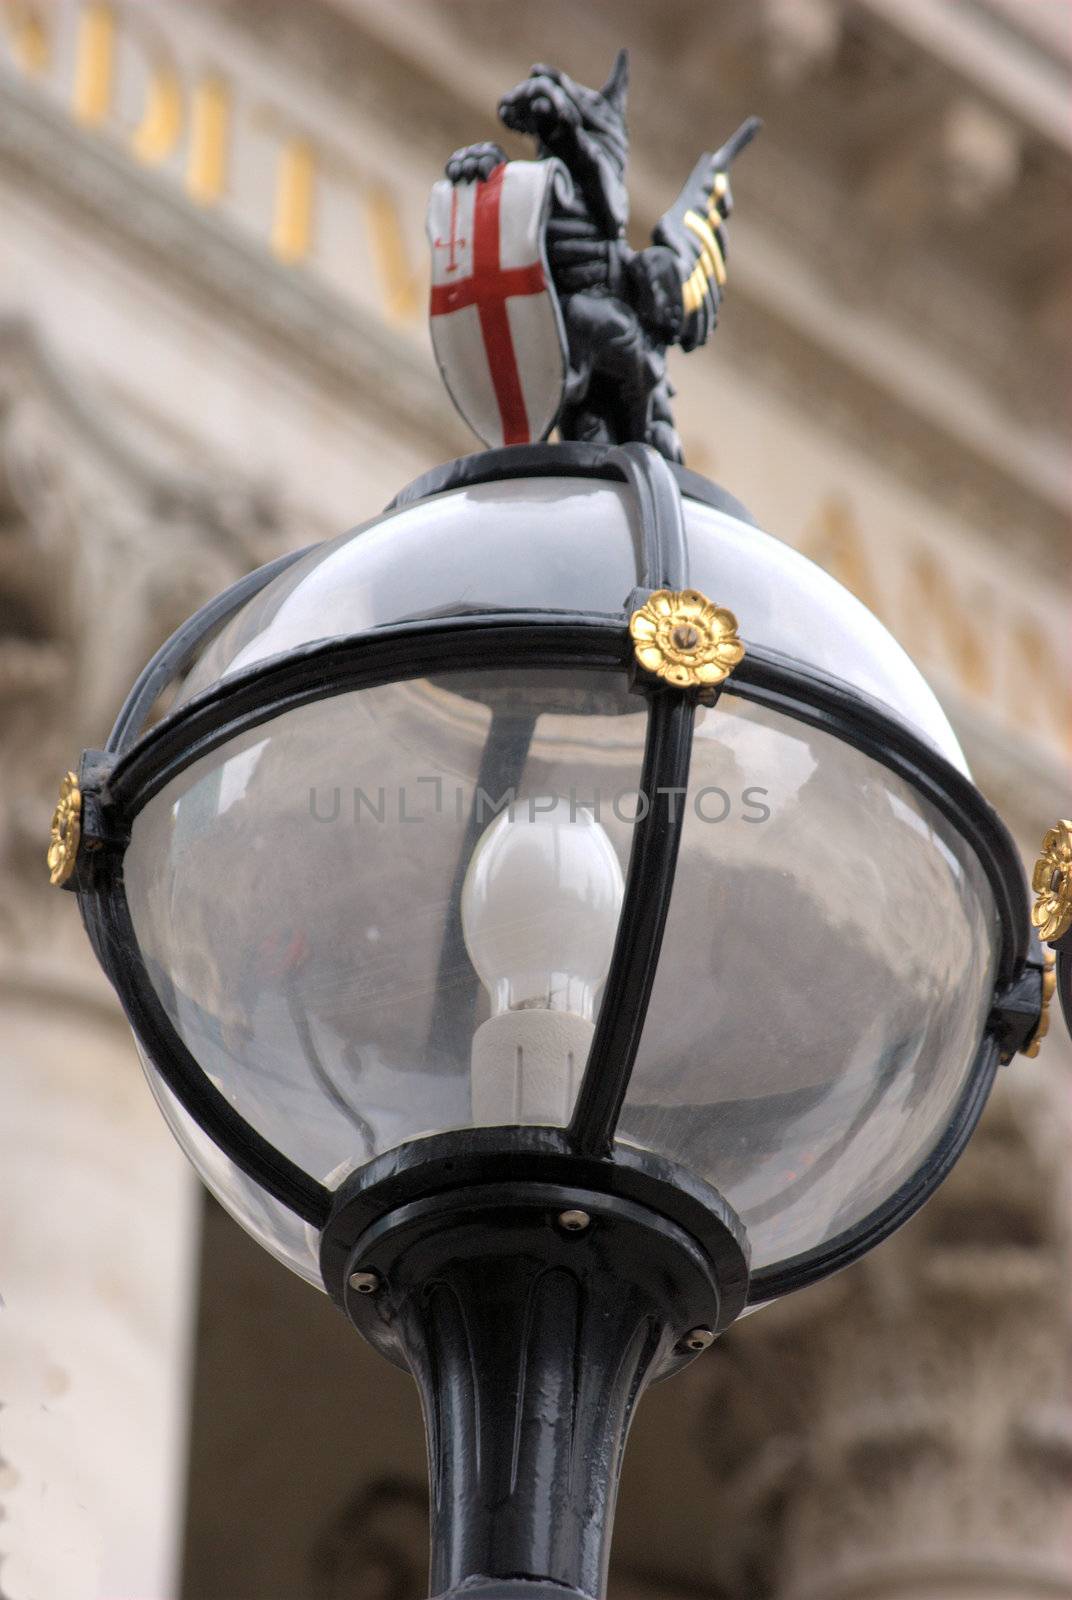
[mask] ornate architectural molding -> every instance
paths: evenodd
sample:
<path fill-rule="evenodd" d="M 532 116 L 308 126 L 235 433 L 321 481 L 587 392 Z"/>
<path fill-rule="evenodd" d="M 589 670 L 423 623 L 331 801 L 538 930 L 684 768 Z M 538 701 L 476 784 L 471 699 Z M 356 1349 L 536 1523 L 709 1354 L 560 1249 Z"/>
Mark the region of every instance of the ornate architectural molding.
<path fill-rule="evenodd" d="M 910 1226 L 863 1264 L 813 1295 L 764 1312 L 730 1335 L 711 1363 L 712 1395 L 704 1436 L 717 1477 L 718 1559 L 727 1590 L 787 1600 L 1023 1600 L 1072 1594 L 1072 1566 L 1065 1536 L 1072 1495 L 1072 1374 L 1069 1367 L 1067 1186 L 1059 1147 L 1066 1134 L 1042 1132 L 1064 1100 L 1053 1084 L 1025 1072 L 1016 1086 L 1003 1085 L 969 1153 L 941 1193 Z"/>
<path fill-rule="evenodd" d="M 466 437 L 439 401 L 428 356 L 325 284 L 277 261 L 227 222 L 191 206 L 179 187 L 165 184 L 103 138 L 90 138 L 33 85 L 6 73 L 0 83 L 0 166 L 100 227 L 118 250 L 137 259 L 188 294 L 208 300 L 220 321 L 249 333 L 258 342 L 282 347 L 288 360 L 348 397 L 357 408 L 386 411 L 403 434 L 439 441 L 446 456 L 462 453 Z"/>
<path fill-rule="evenodd" d="M 119 401 L 102 408 L 63 370 L 32 328 L 22 320 L 0 320 L 0 755 L 6 775 L 0 813 L 0 855 L 4 868 L 0 905 L 0 941 L 12 952 L 42 949 L 44 923 L 55 915 L 40 864 L 56 785 L 76 749 L 103 739 L 129 681 L 159 643 L 198 604 L 287 542 L 280 515 L 263 493 L 180 468 L 133 417 L 125 427 Z"/>
<path fill-rule="evenodd" d="M 726 353 L 736 324 L 754 326 L 750 344 L 793 347 L 782 380 L 809 413 L 823 392 L 825 423 L 954 510 L 971 501 L 971 516 L 1003 542 L 1012 534 L 1042 547 L 1061 537 L 1070 499 L 1060 426 L 1066 357 L 1049 324 L 1068 291 L 1062 217 L 1072 176 L 1036 127 L 921 51 L 912 38 L 858 7 L 846 13 L 819 0 L 745 7 L 737 0 L 715 31 L 699 5 L 681 19 L 687 54 L 633 2 L 614 20 L 593 17 L 582 48 L 601 66 L 622 29 L 646 41 L 633 114 L 640 146 L 661 151 L 659 171 L 636 166 L 638 221 L 652 220 L 665 197 L 667 177 L 693 160 L 698 107 L 708 123 L 711 82 L 719 83 L 718 120 L 728 128 L 752 100 L 770 106 L 769 125 L 747 180 L 754 223 L 743 218 L 734 242 L 734 315 L 726 319 Z M 416 339 L 349 301 L 321 277 L 276 262 L 226 219 L 190 205 L 177 184 L 138 166 L 117 144 L 81 132 L 32 85 L 5 76 L 0 163 L 34 180 L 192 295 L 209 296 L 229 323 L 272 343 L 357 407 L 387 406 L 396 427 L 449 455 L 468 449 L 468 439 L 438 402 L 427 356 Z M 551 0 L 538 21 L 473 0 L 457 0 L 448 13 L 420 4 L 402 34 L 375 0 L 325 0 L 300 12 L 276 0 L 257 5 L 219 0 L 213 6 L 222 50 L 231 37 L 253 39 L 266 60 L 280 52 L 300 75 L 302 94 L 330 98 L 340 127 L 353 127 L 353 105 L 393 130 L 416 94 L 423 116 L 405 132 L 415 163 L 485 125 L 484 84 L 502 81 L 492 58 L 535 50 L 562 5 Z M 778 76 L 788 40 L 808 84 L 808 118 Z M 899 171 L 926 206 L 915 220 L 874 173 Z M 995 198 L 967 210 L 956 200 L 969 192 Z M 423 277 L 406 259 L 407 294 Z"/>
<path fill-rule="evenodd" d="M 1072 175 L 1058 152 L 1031 144 L 1038 131 L 968 92 L 966 81 L 860 12 L 837 35 L 827 67 L 809 76 L 806 124 L 778 84 L 765 39 L 779 14 L 737 4 L 714 31 L 701 5 L 684 14 L 672 39 L 636 4 L 619 17 L 592 19 L 577 66 L 582 75 L 604 66 L 623 30 L 645 42 L 643 69 L 636 71 L 632 117 L 637 148 L 660 150 L 660 171 L 637 159 L 632 186 L 639 223 L 655 218 L 669 171 L 692 160 L 698 101 L 718 83 L 718 122 L 730 127 L 754 101 L 772 110 L 748 175 L 749 215 L 739 218 L 734 247 L 732 314 L 725 318 L 725 353 L 746 324 L 750 361 L 756 348 L 785 348 L 780 382 L 810 414 L 822 393 L 824 423 L 953 510 L 964 513 L 1004 542 L 1011 534 L 1045 546 L 1061 540 L 1071 498 L 1058 421 L 1065 401 L 1064 352 L 1041 326 L 1032 334 L 1027 291 L 1004 244 L 999 252 L 990 208 L 964 214 L 954 198 L 966 183 L 1003 193 L 1001 234 L 1020 240 L 1019 271 L 1030 257 L 1042 283 L 1066 254 L 1057 195 L 1072 187 Z M 457 0 L 448 15 L 421 5 L 421 24 L 400 37 L 372 0 L 335 0 L 318 8 L 332 36 L 366 39 L 374 58 L 403 56 L 437 107 L 454 94 L 459 127 L 476 138 L 488 117 L 469 109 L 482 81 L 469 72 L 468 37 L 482 38 L 480 72 L 502 72 L 534 52 L 561 8 L 555 0 L 536 19 L 475 0 Z M 904 164 L 915 188 L 932 198 L 918 228 L 907 227 L 905 209 L 875 198 L 860 152 Z M 255 12 L 261 38 L 286 25 L 277 4 Z M 305 58 L 315 72 L 317 22 L 310 13 Z M 228 18 L 242 26 L 249 9 L 229 3 Z M 674 41 L 689 40 L 687 60 Z"/>

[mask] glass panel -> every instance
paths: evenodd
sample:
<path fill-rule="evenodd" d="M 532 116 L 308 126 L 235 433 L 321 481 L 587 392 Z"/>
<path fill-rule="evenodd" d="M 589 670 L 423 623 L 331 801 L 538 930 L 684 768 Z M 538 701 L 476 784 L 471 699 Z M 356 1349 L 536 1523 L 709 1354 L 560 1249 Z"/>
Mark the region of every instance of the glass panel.
<path fill-rule="evenodd" d="M 324 1291 L 319 1265 L 319 1233 L 288 1208 L 270 1196 L 231 1161 L 198 1126 L 160 1078 L 139 1041 L 134 1039 L 151 1089 L 170 1129 L 199 1173 L 207 1188 L 232 1216 L 267 1250 L 314 1286 Z"/>
<path fill-rule="evenodd" d="M 313 640 L 353 633 L 402 620 L 463 614 L 482 609 L 558 610 L 618 614 L 638 581 L 634 501 L 624 486 L 592 479 L 513 479 L 454 491 L 395 512 L 317 548 L 253 598 L 206 648 L 183 684 L 180 702 L 234 672 Z M 869 611 L 822 569 L 783 543 L 752 526 L 697 502 L 684 501 L 692 583 L 737 615 L 743 640 L 788 654 L 875 697 L 966 771 L 956 738 L 934 695 L 904 650 Z"/>
<path fill-rule="evenodd" d="M 259 1131 L 315 1177 L 334 1188 L 353 1167 L 408 1138 L 468 1125 L 510 1120 L 565 1122 L 583 1065 L 617 921 L 646 728 L 645 704 L 615 675 L 539 671 L 526 674 L 451 674 L 334 697 L 285 714 L 196 763 L 152 800 L 136 819 L 125 868 L 130 909 L 149 973 L 180 1034 L 213 1081 Z M 478 864 L 465 885 L 470 858 L 482 837 Z"/>
<path fill-rule="evenodd" d="M 904 782 L 832 737 L 726 694 L 698 723 L 679 864 L 661 963 L 618 1137 L 682 1162 L 715 1185 L 738 1211 L 749 1232 L 755 1268 L 796 1255 L 853 1226 L 918 1169 L 948 1122 L 981 1036 L 991 994 L 997 924 L 991 894 L 977 859 L 945 821 Z"/>

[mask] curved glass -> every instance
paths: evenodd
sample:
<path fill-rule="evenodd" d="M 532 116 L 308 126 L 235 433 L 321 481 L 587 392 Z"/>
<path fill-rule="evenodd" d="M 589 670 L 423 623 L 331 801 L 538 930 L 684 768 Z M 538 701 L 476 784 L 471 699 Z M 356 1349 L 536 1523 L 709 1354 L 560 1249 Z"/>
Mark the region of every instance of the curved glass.
<path fill-rule="evenodd" d="M 579 478 L 513 479 L 452 491 L 398 510 L 318 548 L 279 576 L 243 607 L 206 648 L 181 688 L 180 702 L 228 675 L 306 643 L 401 621 L 509 609 L 619 613 L 637 583 L 637 534 L 633 497 L 624 485 Z M 692 584 L 736 614 L 744 642 L 780 651 L 877 699 L 966 772 L 958 742 L 937 700 L 910 658 L 877 619 L 832 577 L 797 552 L 747 523 L 695 501 L 684 500 Z"/>
<path fill-rule="evenodd" d="M 753 1271 L 813 1249 L 857 1224 L 920 1168 L 944 1131 L 967 1079 L 989 1009 L 998 935 L 993 898 L 978 860 L 950 825 L 906 783 L 838 739 L 726 694 L 698 720 L 675 887 L 649 1013 L 618 1136 L 688 1166 L 718 1188 L 743 1218 L 752 1247 Z"/>
<path fill-rule="evenodd" d="M 599 1004 L 602 973 L 586 942 L 574 940 L 584 970 L 547 973 L 543 995 L 532 974 L 558 942 L 546 932 L 547 913 L 574 926 L 590 902 L 603 923 L 613 918 L 628 857 L 647 719 L 646 707 L 620 674 L 535 672 L 452 674 L 339 695 L 286 713 L 202 758 L 151 799 L 135 820 L 124 868 L 129 908 L 149 976 L 181 1037 L 211 1079 L 255 1128 L 309 1173 L 330 1186 L 377 1153 L 424 1134 L 503 1119 L 504 1085 L 524 1045 L 531 1058 L 561 1048 L 562 1070 L 521 1075 L 519 1121 L 567 1121 Z M 569 870 L 547 880 L 538 860 L 521 863 L 539 891 L 508 920 L 500 898 L 470 911 L 484 983 L 470 958 L 462 925 L 462 894 L 471 857 L 501 814 L 521 836 L 550 833 Z M 271 1203 L 254 1205 L 245 1178 L 220 1173 L 208 1141 L 192 1136 L 188 1117 L 167 1113 L 188 1154 L 235 1216 L 295 1264 Z M 526 985 L 523 1007 L 496 1018 L 492 991 L 523 960 Z M 475 1117 L 470 1072 L 476 1073 L 480 1039 L 480 1102 Z"/>
<path fill-rule="evenodd" d="M 325 1289 L 319 1266 L 319 1233 L 287 1207 L 268 1194 L 233 1163 L 188 1114 L 158 1074 L 137 1036 L 134 1041 L 152 1092 L 171 1131 L 212 1194 L 254 1239 L 284 1264 L 321 1290 Z"/>

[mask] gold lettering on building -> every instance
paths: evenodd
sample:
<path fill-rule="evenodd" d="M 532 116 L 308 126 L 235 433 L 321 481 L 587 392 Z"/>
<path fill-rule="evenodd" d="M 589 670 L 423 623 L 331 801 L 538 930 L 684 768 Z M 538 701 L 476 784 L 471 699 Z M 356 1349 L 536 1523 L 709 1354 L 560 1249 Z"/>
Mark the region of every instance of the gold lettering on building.
<path fill-rule="evenodd" d="M 13 58 L 22 71 L 32 76 L 44 74 L 50 65 L 51 43 L 49 32 L 41 9 L 29 0 L 6 0 L 3 9 L 3 20 Z"/>
<path fill-rule="evenodd" d="M 199 205 L 208 206 L 217 203 L 225 193 L 228 177 L 232 106 L 232 92 L 229 84 L 221 75 L 210 73 L 199 81 L 194 90 L 191 109 L 190 142 L 185 184 L 188 195 Z"/>
<path fill-rule="evenodd" d="M 115 71 L 116 17 L 113 7 L 98 0 L 93 0 L 82 9 L 78 27 L 72 108 L 75 119 L 87 126 L 99 126 L 107 120 L 112 109 Z"/>
<path fill-rule="evenodd" d="M 1032 729 L 1058 741 L 1067 749 L 1072 750 L 1072 692 L 1062 665 L 1036 626 L 1027 619 L 1020 619 L 1011 632 L 1009 658 L 1009 681 L 1012 686 L 1013 702 L 1010 708 L 1019 726 Z"/>
<path fill-rule="evenodd" d="M 184 118 L 184 100 L 182 83 L 174 63 L 164 52 L 158 52 L 151 64 L 147 86 L 144 116 L 132 135 L 131 148 L 139 160 L 149 165 L 158 164 L 168 159 L 178 147 L 183 132 Z"/>
<path fill-rule="evenodd" d="M 298 264 L 307 260 L 312 250 L 314 238 L 317 171 L 317 152 L 312 140 L 307 135 L 291 133 L 285 137 L 281 147 L 276 172 L 274 207 L 271 234 L 271 249 L 278 259 L 287 264 Z"/>
<path fill-rule="evenodd" d="M 801 552 L 816 562 L 847 588 L 878 617 L 883 616 L 883 604 L 872 574 L 867 555 L 864 537 L 850 504 L 841 495 L 832 495 L 823 501 L 807 526 L 799 546 Z"/>
<path fill-rule="evenodd" d="M 414 322 L 422 308 L 423 276 L 411 266 L 403 233 L 398 208 L 393 196 L 382 185 L 372 184 L 364 190 L 363 203 L 371 250 L 382 293 L 385 314 L 392 323 Z"/>
<path fill-rule="evenodd" d="M 318 142 L 279 105 L 250 106 L 221 70 L 186 67 L 164 42 L 141 43 L 140 31 L 150 7 L 120 8 L 106 0 L 84 0 L 61 9 L 75 27 L 72 82 L 51 85 L 82 126 L 115 134 L 137 159 L 153 166 L 173 161 L 189 199 L 203 208 L 218 205 L 227 195 L 236 153 L 251 125 L 269 131 L 279 148 L 270 179 L 270 247 L 277 260 L 292 266 L 309 262 L 315 252 L 319 206 L 326 208 L 325 233 L 333 221 L 332 205 L 360 210 L 383 314 L 394 325 L 416 323 L 424 312 L 424 257 L 414 259 L 392 188 L 340 151 Z M 881 562 L 870 529 L 865 531 L 850 498 L 829 492 L 806 523 L 798 547 L 850 590 L 928 666 L 948 672 L 964 693 L 982 703 L 1008 727 L 1027 728 L 1072 750 L 1072 690 L 1062 674 L 1059 653 L 1026 612 L 1007 618 L 1000 590 L 969 578 L 945 548 L 932 552 L 906 538 L 896 551 L 896 565 Z M 0 0 L 0 37 L 19 72 L 44 79 L 67 54 L 56 46 L 59 11 L 39 0 Z M 140 119 L 131 132 L 121 126 L 117 103 L 126 104 L 136 87 L 125 76 L 133 64 L 129 45 L 140 46 L 146 85 Z M 689 452 L 695 466 L 711 470 L 705 443 Z M 125 20 L 127 46 L 120 55 L 120 16 Z"/>
<path fill-rule="evenodd" d="M 978 593 L 969 605 L 956 594 L 940 561 L 929 551 L 916 550 L 908 554 L 904 601 L 898 612 L 896 633 L 906 647 L 927 659 L 947 661 L 960 686 L 970 695 L 987 699 L 993 692 L 994 621 L 986 597 Z"/>

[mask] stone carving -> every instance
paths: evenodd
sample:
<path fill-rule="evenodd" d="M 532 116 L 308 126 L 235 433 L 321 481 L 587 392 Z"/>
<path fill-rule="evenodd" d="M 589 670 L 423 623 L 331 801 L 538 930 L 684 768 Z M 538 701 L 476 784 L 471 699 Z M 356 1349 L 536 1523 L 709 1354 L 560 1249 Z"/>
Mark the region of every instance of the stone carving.
<path fill-rule="evenodd" d="M 204 600 L 282 547 L 280 518 L 265 497 L 164 466 L 124 434 L 113 406 L 106 424 L 74 381 L 62 374 L 25 322 L 0 320 L 0 752 L 5 778 L 0 804 L 0 857 L 4 887 L 0 892 L 0 942 L 25 948 L 47 910 L 37 893 L 41 850 L 59 781 L 76 747 L 103 739 L 127 686 L 163 637 Z"/>
<path fill-rule="evenodd" d="M 718 1479 L 715 1560 L 729 1593 L 785 1600 L 974 1599 L 981 1592 L 1008 1600 L 1072 1594 L 1067 1522 L 1072 1495 L 1072 1368 L 1069 1357 L 1067 1198 L 1057 1132 L 1043 1133 L 1058 1098 L 1026 1081 L 997 1095 L 971 1149 L 943 1191 L 910 1226 L 847 1275 L 742 1324 L 714 1354 L 703 1447 Z"/>

